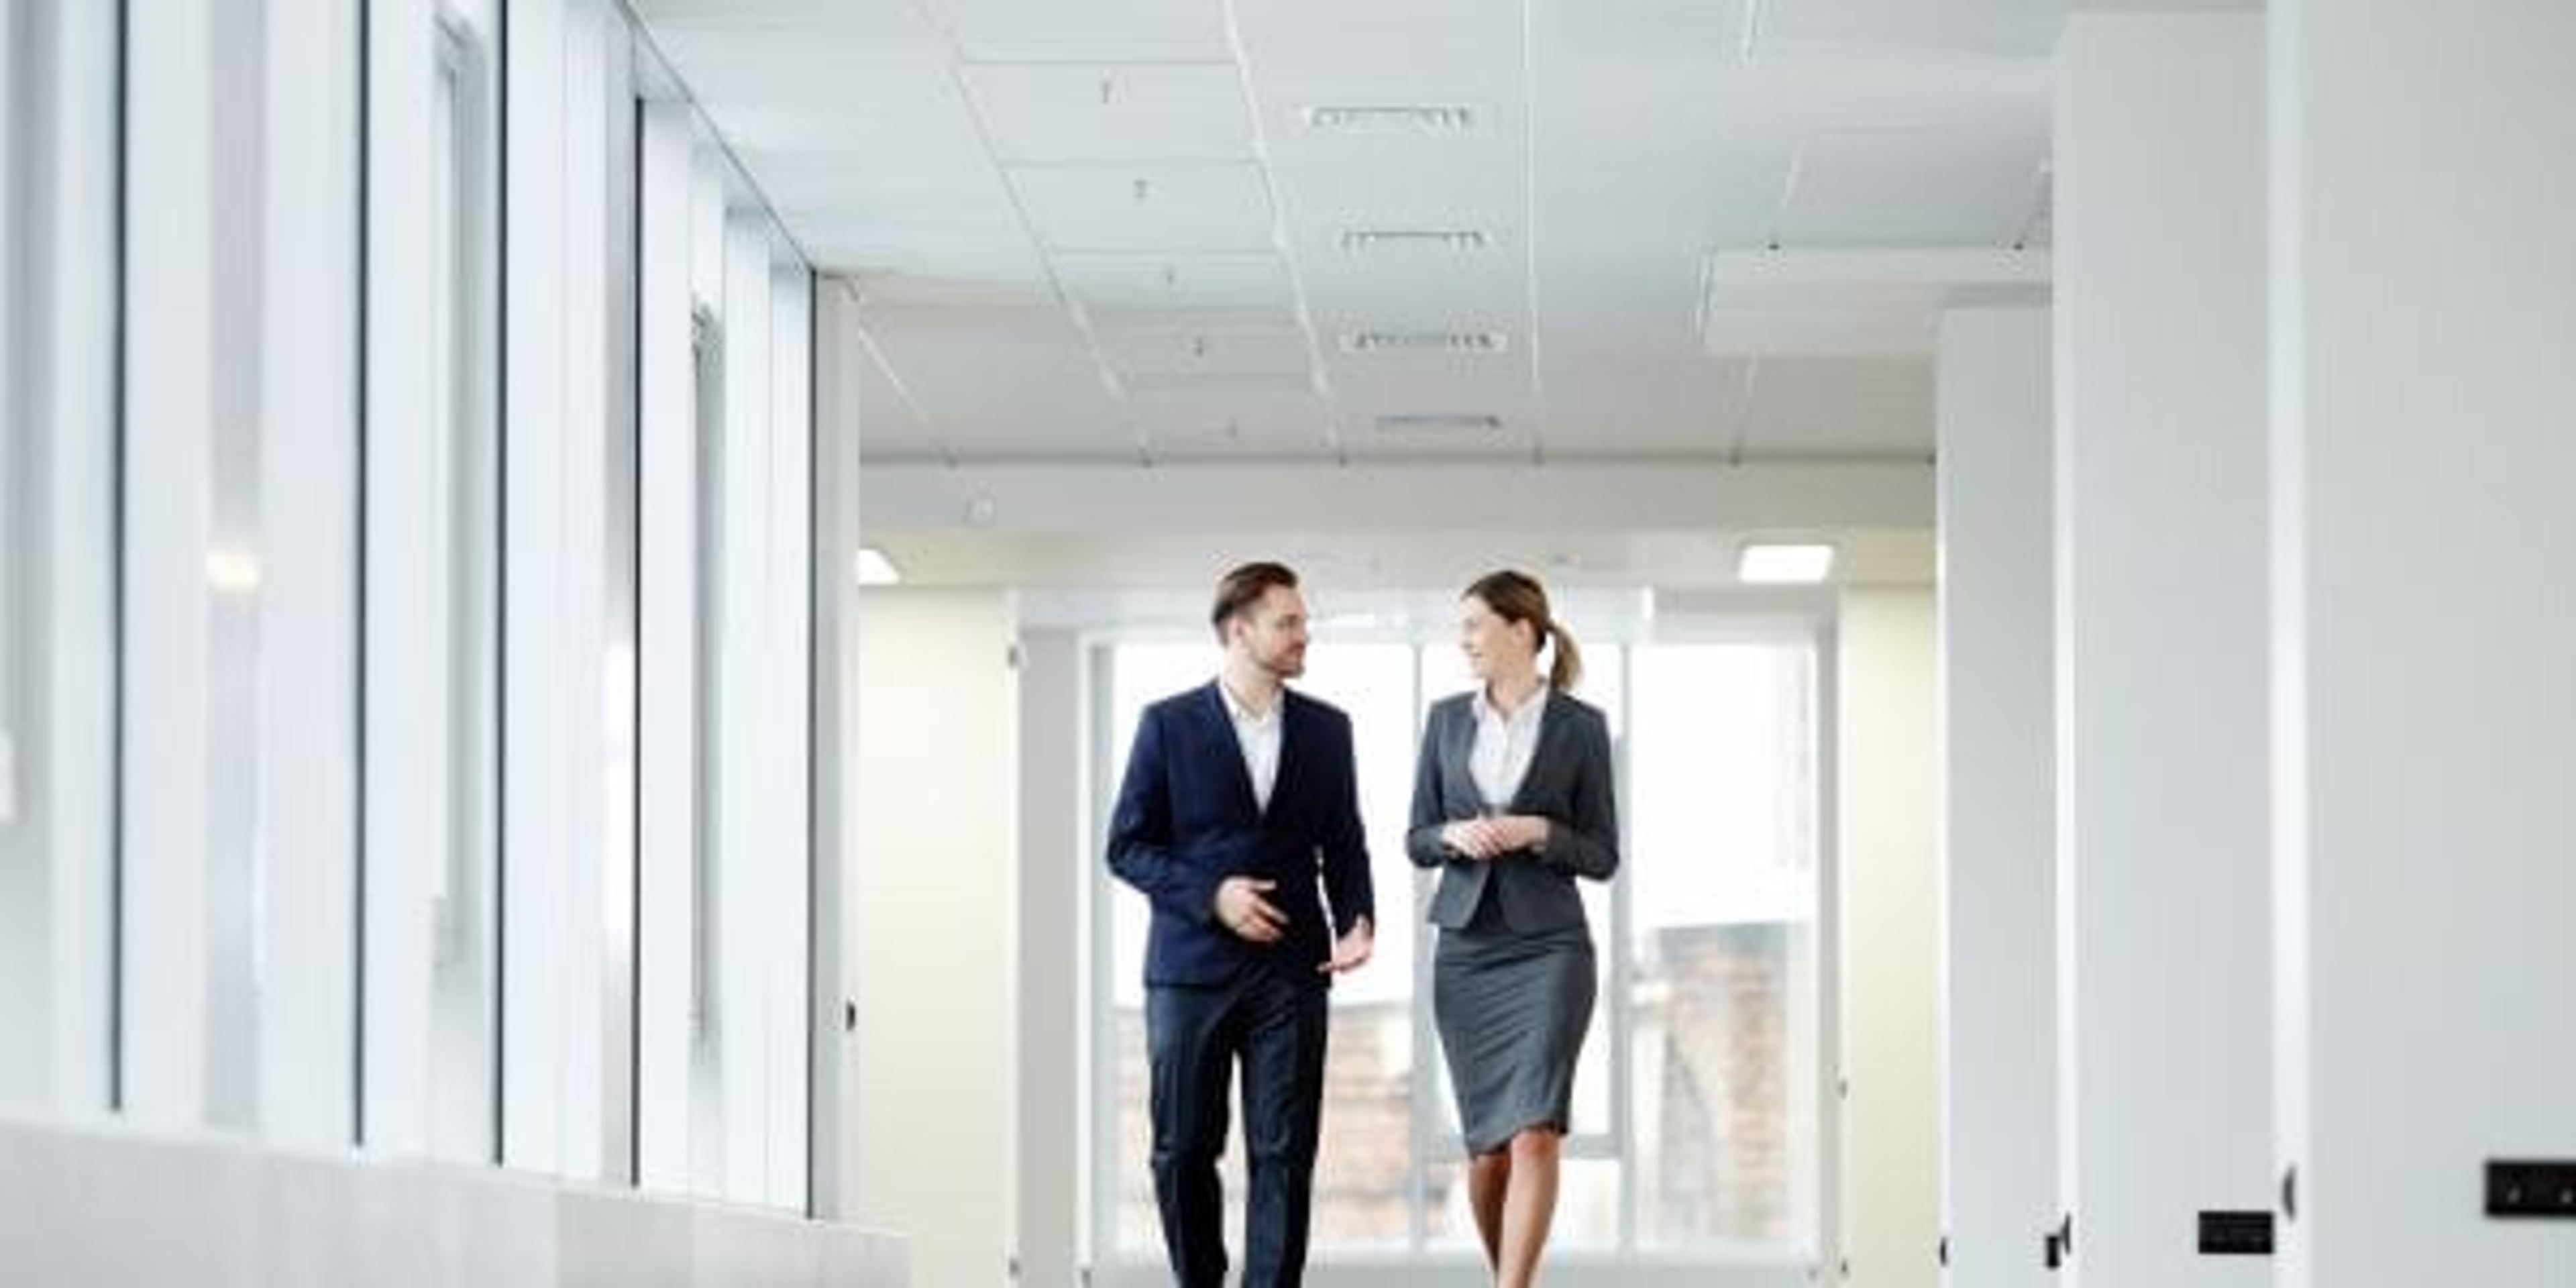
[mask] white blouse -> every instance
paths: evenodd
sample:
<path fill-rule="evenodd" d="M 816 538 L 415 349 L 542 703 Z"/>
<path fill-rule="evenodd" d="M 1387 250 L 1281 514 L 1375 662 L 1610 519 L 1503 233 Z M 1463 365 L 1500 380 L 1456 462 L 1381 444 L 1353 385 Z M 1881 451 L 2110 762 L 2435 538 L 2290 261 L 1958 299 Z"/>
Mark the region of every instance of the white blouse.
<path fill-rule="evenodd" d="M 1541 685 L 1507 717 L 1492 705 L 1485 691 L 1479 688 L 1471 700 L 1471 711 L 1477 724 L 1470 760 L 1472 778 L 1490 812 L 1507 810 L 1529 769 L 1537 745 L 1550 692 L 1549 686 Z"/>

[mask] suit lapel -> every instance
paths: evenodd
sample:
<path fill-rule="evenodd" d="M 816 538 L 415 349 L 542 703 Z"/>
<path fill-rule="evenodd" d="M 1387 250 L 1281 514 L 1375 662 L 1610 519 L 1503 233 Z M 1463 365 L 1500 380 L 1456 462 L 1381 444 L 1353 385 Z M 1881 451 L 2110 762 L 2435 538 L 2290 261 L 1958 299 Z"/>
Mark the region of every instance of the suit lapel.
<path fill-rule="evenodd" d="M 1280 722 L 1281 742 L 1269 807 L 1261 813 L 1266 822 L 1271 812 L 1278 810 L 1291 791 L 1295 775 L 1300 766 L 1303 728 L 1302 714 L 1292 693 L 1283 686 L 1280 693 Z"/>
<path fill-rule="evenodd" d="M 1541 726 L 1528 768 L 1515 791 L 1509 813 L 1529 814 L 1534 796 L 1543 785 L 1541 779 L 1550 766 L 1564 762 L 1553 750 L 1553 745 L 1569 734 L 1565 708 L 1559 704 L 1572 701 L 1551 688 L 1543 699 L 1546 704 L 1541 717 Z"/>
<path fill-rule="evenodd" d="M 1454 714 L 1441 732 L 1443 759 L 1460 799 L 1469 803 L 1472 813 L 1481 813 L 1483 804 L 1473 773 L 1472 758 L 1477 727 L 1472 697 L 1455 705 Z"/>

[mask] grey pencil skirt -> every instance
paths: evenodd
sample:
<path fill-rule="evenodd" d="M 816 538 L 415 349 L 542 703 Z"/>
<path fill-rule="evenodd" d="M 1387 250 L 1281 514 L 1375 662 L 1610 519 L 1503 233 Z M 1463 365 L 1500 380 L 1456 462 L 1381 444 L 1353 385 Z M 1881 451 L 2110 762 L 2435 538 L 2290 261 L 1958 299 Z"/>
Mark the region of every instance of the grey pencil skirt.
<path fill-rule="evenodd" d="M 1596 997 L 1596 958 L 1587 927 L 1579 925 L 1533 935 L 1511 931 L 1483 908 L 1468 928 L 1439 932 L 1434 964 L 1434 1016 L 1455 1095 L 1465 1149 L 1471 1156 L 1503 1149 L 1518 1132 L 1538 1125 L 1568 1131 L 1573 1076 Z"/>

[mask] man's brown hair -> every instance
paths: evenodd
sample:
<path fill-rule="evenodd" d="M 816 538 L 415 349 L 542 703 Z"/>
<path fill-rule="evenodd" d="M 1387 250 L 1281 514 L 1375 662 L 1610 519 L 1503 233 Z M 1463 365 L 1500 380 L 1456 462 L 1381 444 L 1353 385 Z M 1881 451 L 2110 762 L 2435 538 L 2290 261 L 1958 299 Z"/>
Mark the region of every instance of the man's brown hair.
<path fill-rule="evenodd" d="M 1219 641 L 1225 642 L 1227 622 L 1245 613 L 1274 587 L 1297 588 L 1299 583 L 1296 573 L 1281 563 L 1268 561 L 1257 561 L 1241 565 L 1228 572 L 1219 582 L 1211 608 L 1210 621 Z"/>

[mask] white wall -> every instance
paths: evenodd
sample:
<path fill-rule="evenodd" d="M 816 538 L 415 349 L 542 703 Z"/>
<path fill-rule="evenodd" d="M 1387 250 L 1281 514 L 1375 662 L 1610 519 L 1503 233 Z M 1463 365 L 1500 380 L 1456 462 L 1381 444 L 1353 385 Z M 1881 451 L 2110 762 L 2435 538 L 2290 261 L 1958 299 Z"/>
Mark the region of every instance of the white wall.
<path fill-rule="evenodd" d="M 1941 981 L 1943 1229 L 1950 1248 L 1945 1282 L 1981 1288 L 2046 1284 L 2040 1234 L 2055 1221 L 2054 728 L 2052 708 L 2050 316 L 2044 307 L 1955 310 L 1941 322 L 1938 372 L 1943 972 Z"/>
<path fill-rule="evenodd" d="M 2266 804 L 2263 192 L 2261 18 L 2242 14 L 2076 16 L 2060 43 L 2056 73 L 2056 605 L 2061 1190 L 2074 1224 L 2072 1275 L 2090 1288 L 2252 1284 L 2270 1273 L 2263 1259 L 2198 1254 L 2198 1211 L 2263 1209 L 2269 1201 Z"/>
<path fill-rule="evenodd" d="M 946 1288 L 994 1288 L 1006 1281 L 1013 1186 L 1010 1129 L 1019 1064 L 1014 1037 L 1017 912 L 1017 682 L 1009 662 L 1014 626 L 1011 604 L 1002 592 L 893 589 L 864 591 L 859 609 L 855 880 L 858 1023 L 858 1162 L 855 1211 L 861 1223 L 905 1231 L 913 1240 L 918 1281 Z"/>
<path fill-rule="evenodd" d="M 2576 232 L 2576 9 L 2557 0 L 2508 0 L 2475 8 L 2275 1 L 2272 7 L 2273 244 L 2274 784 L 2278 799 L 2280 1165 L 2298 1168 L 2298 1216 L 2288 1227 L 2281 1283 L 2303 1287 L 2576 1283 L 2576 1223 L 2482 1220 L 2482 1163 L 2497 1157 L 2576 1159 L 2576 1013 L 2568 993 L 2576 974 L 2576 670 L 2576 602 L 2567 593 L 2576 522 L 2566 491 L 2576 472 Z"/>
<path fill-rule="evenodd" d="M 1851 1282 L 1864 1288 L 1902 1288 L 1936 1283 L 1939 1204 L 1937 983 L 1939 970 L 1935 696 L 1937 679 L 1934 604 L 1927 590 L 1853 590 L 1842 595 L 1839 635 L 1840 826 L 1846 1105 L 1846 1243 Z"/>
<path fill-rule="evenodd" d="M 482 1288 L 558 1288 L 608 1284 L 629 1288 L 896 1288 L 938 1282 L 912 1274 L 901 1237 L 748 1209 L 696 1206 L 620 1190 L 535 1184 L 492 1171 L 259 1149 L 239 1140 L 126 1132 L 91 1133 L 0 1118 L 0 1261 L 11 1284 L 191 1285 L 195 1288 L 423 1288 L 470 1284 Z"/>

